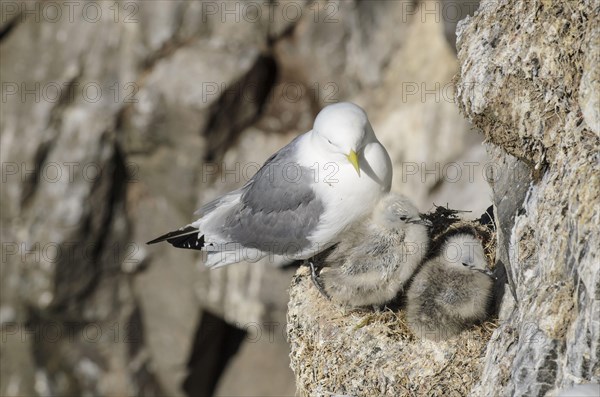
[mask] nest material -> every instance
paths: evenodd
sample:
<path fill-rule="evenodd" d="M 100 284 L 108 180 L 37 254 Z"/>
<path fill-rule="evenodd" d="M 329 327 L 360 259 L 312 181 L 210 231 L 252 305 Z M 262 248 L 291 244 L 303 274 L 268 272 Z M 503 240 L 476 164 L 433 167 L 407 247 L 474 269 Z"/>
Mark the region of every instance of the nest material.
<path fill-rule="evenodd" d="M 478 237 L 482 242 L 488 261 L 488 265 L 492 270 L 495 265 L 495 253 L 496 249 L 495 226 L 491 212 L 491 208 L 478 219 L 474 221 L 467 221 L 458 217 L 458 214 L 466 212 L 446 208 L 448 207 L 437 206 L 435 211 L 422 215 L 423 218 L 431 222 L 433 226 L 430 230 L 430 235 L 432 242 L 428 258 L 436 255 L 444 242 L 449 236 L 464 233 L 472 234 Z"/>
<path fill-rule="evenodd" d="M 298 394 L 302 396 L 328 395 L 385 396 L 465 396 L 478 379 L 482 368 L 482 360 L 487 342 L 496 326 L 494 323 L 485 323 L 467 330 L 454 339 L 437 343 L 416 338 L 407 327 L 404 311 L 393 311 L 389 309 L 378 312 L 367 310 L 345 311 L 320 295 L 310 280 L 309 270 L 302 266 L 293 279 L 288 314 L 287 333 L 291 348 L 291 366 L 295 373 Z"/>
<path fill-rule="evenodd" d="M 378 312 L 370 309 L 346 310 L 321 296 L 311 281 L 309 269 L 303 267 L 298 270 L 291 284 L 287 331 L 291 347 L 291 366 L 296 376 L 298 394 L 304 396 L 322 395 L 393 396 L 462 396 L 467 394 L 480 377 L 486 345 L 497 325 L 493 322 L 488 322 L 474 327 L 447 341 L 439 342 L 421 340 L 414 336 L 407 326 L 404 309 L 385 309 Z M 438 250 L 444 238 L 451 234 L 468 232 L 476 234 L 482 241 L 491 268 L 495 260 L 495 230 L 477 221 L 464 221 L 456 215 L 460 212 L 437 206 L 435 211 L 425 216 L 435 225 L 432 229 L 432 250 Z"/>

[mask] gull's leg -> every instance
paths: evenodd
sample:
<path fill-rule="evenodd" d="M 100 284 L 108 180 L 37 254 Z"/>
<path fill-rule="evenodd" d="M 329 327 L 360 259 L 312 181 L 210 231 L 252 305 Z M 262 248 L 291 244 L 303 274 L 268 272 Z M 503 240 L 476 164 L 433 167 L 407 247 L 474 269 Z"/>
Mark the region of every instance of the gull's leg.
<path fill-rule="evenodd" d="M 495 280 L 497 280 L 497 277 L 492 270 L 486 269 L 484 272 L 484 274 L 488 275 L 490 277 Z"/>
<path fill-rule="evenodd" d="M 325 298 L 329 300 L 331 299 L 330 297 L 325 290 L 320 280 L 319 281 L 319 276 L 317 273 L 316 268 L 312 260 L 309 260 L 308 263 L 310 267 L 311 273 L 311 279 L 313 283 L 317 289 Z"/>

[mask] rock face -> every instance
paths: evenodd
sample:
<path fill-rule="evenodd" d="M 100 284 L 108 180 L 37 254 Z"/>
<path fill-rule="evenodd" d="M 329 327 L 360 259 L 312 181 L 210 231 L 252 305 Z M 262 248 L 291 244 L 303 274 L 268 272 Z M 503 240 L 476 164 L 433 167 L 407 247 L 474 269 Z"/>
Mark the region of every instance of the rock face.
<path fill-rule="evenodd" d="M 485 133 L 492 158 L 498 165 L 498 177 L 493 186 L 495 203 L 500 224 L 500 256 L 507 266 L 516 300 L 507 318 L 495 332 L 488 347 L 482 378 L 471 395 L 542 396 L 574 383 L 600 380 L 600 302 L 599 231 L 600 209 L 600 140 L 597 134 L 598 112 L 591 110 L 599 94 L 598 80 L 590 77 L 599 73 L 598 62 L 590 63 L 590 56 L 598 55 L 599 4 L 592 1 L 563 4 L 551 2 L 509 1 L 505 2 L 483 1 L 477 15 L 460 24 L 458 45 L 461 69 L 457 95 L 460 107 L 471 121 Z"/>
<path fill-rule="evenodd" d="M 337 2 L 218 2 L 212 1 L 94 2 L 90 5 L 35 1 L 3 2 L 0 23 L 0 59 L 2 94 L 0 117 L 2 180 L 0 215 L 2 248 L 0 272 L 0 395 L 201 395 L 213 392 L 229 395 L 293 394 L 294 384 L 283 334 L 288 288 L 294 269 L 275 270 L 267 263 L 243 264 L 209 272 L 202 268 L 200 255 L 166 246 L 147 248 L 144 242 L 167 230 L 189 223 L 197 206 L 244 183 L 270 154 L 310 128 L 316 112 L 327 103 L 351 99 L 366 108 L 375 130 L 395 161 L 395 190 L 402 190 L 427 211 L 434 202 L 480 213 L 490 204 L 483 168 L 488 155 L 456 107 L 451 80 L 459 69 L 452 47 L 445 41 L 440 2 L 432 15 L 420 1 L 349 1 Z M 587 120 L 594 119 L 595 90 L 581 90 Z M 597 82 L 592 53 L 585 74 L 591 88 Z M 239 352 L 219 383 L 219 375 L 239 346 Z M 251 334 L 260 328 L 261 339 Z"/>
<path fill-rule="evenodd" d="M 0 395 L 180 395 L 202 310 L 196 288 L 203 275 L 195 269 L 197 255 L 179 250 L 157 250 L 150 256 L 143 241 L 170 227 L 188 223 L 199 199 L 200 187 L 215 186 L 213 179 L 219 170 L 207 170 L 206 160 L 218 165 L 242 131 L 257 120 L 277 76 L 273 60 L 264 50 L 269 25 L 242 20 L 224 23 L 207 8 L 214 3 L 180 2 L 96 2 L 90 5 L 32 2 L 3 3 L 1 54 L 2 84 L 1 136 L 2 174 L 2 258 L 0 319 L 2 324 Z M 217 381 L 215 375 L 207 389 L 190 391 L 206 395 Z M 265 151 L 279 147 L 275 139 Z M 259 162 L 269 153 L 256 153 Z"/>

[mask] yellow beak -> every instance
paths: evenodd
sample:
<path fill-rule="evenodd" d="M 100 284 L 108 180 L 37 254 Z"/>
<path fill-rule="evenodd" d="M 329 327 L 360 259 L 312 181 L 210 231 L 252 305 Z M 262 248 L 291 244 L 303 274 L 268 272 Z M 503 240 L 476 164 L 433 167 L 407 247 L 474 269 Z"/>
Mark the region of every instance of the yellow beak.
<path fill-rule="evenodd" d="M 360 174 L 359 161 L 357 153 L 353 150 L 351 150 L 349 154 L 347 156 L 348 161 L 353 165 L 355 169 L 359 176 L 360 178 Z"/>

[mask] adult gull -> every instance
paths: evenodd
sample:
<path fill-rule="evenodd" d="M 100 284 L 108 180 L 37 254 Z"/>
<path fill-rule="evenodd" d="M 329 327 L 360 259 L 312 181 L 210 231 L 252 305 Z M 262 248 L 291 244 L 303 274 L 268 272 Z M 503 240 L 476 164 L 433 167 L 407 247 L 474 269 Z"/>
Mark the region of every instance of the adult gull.
<path fill-rule="evenodd" d="M 338 242 L 337 236 L 370 213 L 381 197 L 390 191 L 392 176 L 392 165 L 388 153 L 377 139 L 364 110 L 355 104 L 345 102 L 327 106 L 317 115 L 312 129 L 296 138 L 269 158 L 257 172 L 245 185 L 206 204 L 195 213 L 201 217 L 188 225 L 152 240 L 148 244 L 166 241 L 176 247 L 207 251 L 206 267 L 218 267 L 242 261 L 254 261 L 268 256 L 274 260 L 299 260 L 309 258 Z"/>

